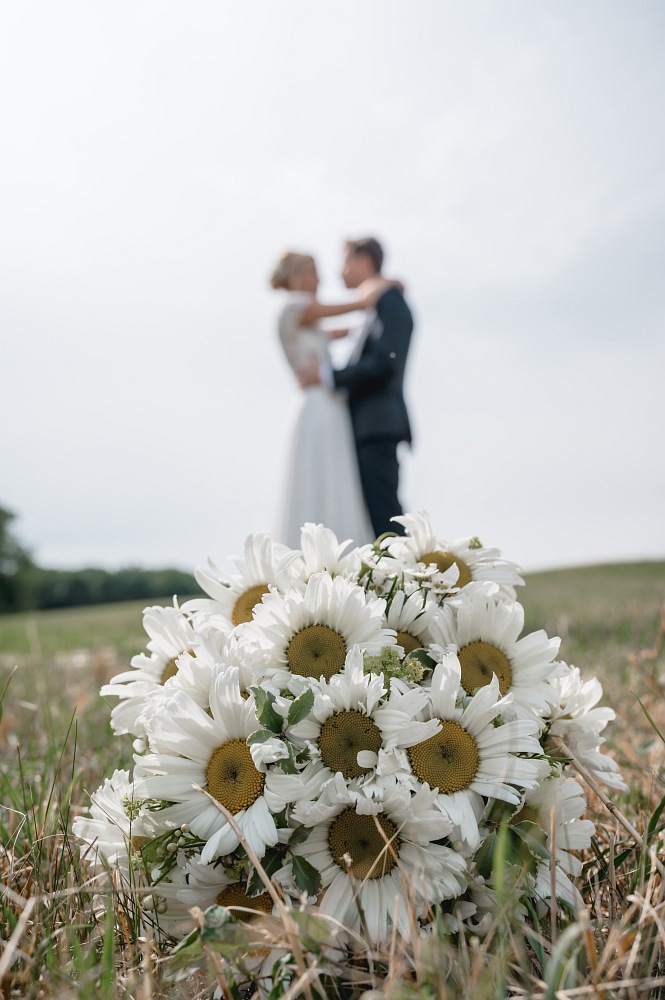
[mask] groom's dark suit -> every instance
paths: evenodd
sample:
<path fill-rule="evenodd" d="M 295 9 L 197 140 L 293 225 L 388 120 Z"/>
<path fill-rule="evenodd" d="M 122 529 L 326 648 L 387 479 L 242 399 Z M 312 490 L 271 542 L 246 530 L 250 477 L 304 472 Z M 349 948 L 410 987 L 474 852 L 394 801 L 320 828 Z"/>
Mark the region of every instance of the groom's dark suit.
<path fill-rule="evenodd" d="M 389 518 L 402 513 L 398 498 L 399 471 L 396 448 L 400 441 L 411 441 L 411 431 L 403 393 L 403 378 L 413 325 L 412 315 L 401 293 L 395 288 L 389 288 L 376 303 L 376 317 L 368 329 L 359 357 L 351 361 L 347 367 L 333 372 L 335 386 L 347 391 L 349 405 L 356 443 L 362 485 L 374 531 L 379 535 L 387 531 L 401 531 L 400 526 L 391 523 Z"/>

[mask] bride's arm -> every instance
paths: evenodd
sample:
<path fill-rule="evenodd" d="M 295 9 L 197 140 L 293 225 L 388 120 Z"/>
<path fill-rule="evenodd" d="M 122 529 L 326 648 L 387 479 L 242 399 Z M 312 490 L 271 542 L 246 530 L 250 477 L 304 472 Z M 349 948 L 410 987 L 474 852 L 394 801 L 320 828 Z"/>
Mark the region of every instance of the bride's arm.
<path fill-rule="evenodd" d="M 335 304 L 324 304 L 314 300 L 308 305 L 300 315 L 299 320 L 299 326 L 310 326 L 319 319 L 334 316 L 340 315 L 368 308 L 364 297 L 350 302 Z"/>
<path fill-rule="evenodd" d="M 360 310 L 364 310 L 373 306 L 386 289 L 391 286 L 391 282 L 380 279 L 370 279 L 361 286 L 358 298 L 351 302 L 327 305 L 319 302 L 314 298 L 299 316 L 299 326 L 309 326 L 319 319 L 349 313 Z"/>

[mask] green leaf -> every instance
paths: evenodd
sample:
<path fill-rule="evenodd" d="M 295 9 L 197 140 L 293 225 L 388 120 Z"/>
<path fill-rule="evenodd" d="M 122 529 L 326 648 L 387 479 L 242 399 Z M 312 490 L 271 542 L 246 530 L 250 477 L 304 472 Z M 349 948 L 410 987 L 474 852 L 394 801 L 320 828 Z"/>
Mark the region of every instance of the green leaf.
<path fill-rule="evenodd" d="M 204 923 L 200 933 L 202 944 L 212 948 L 230 961 L 238 957 L 240 953 L 248 951 L 251 947 L 246 927 L 239 923 L 226 907 L 215 904 L 204 910 Z"/>
<path fill-rule="evenodd" d="M 284 862 L 284 852 L 273 848 L 267 850 L 261 862 L 263 868 L 269 879 L 281 868 Z M 257 896 L 266 891 L 266 887 L 263 881 L 254 868 L 252 870 L 247 883 L 246 893 L 250 897 Z"/>
<path fill-rule="evenodd" d="M 525 821 L 510 827 L 511 833 L 517 836 L 528 849 L 537 859 L 548 860 L 550 855 L 547 849 L 546 836 L 537 824 L 529 821 Z M 524 860 L 520 855 L 519 849 L 514 841 L 511 845 L 513 857 L 520 863 Z"/>
<path fill-rule="evenodd" d="M 521 805 L 517 805 L 497 799 L 490 799 L 485 808 L 482 818 L 482 823 L 491 827 L 498 827 L 504 819 L 509 821 L 521 808 Z"/>
<path fill-rule="evenodd" d="M 213 904 L 204 911 L 204 922 L 201 931 L 201 935 L 202 939 L 208 941 L 223 940 L 225 930 L 228 926 L 236 923 L 235 918 L 227 908 L 218 904 Z"/>
<path fill-rule="evenodd" d="M 289 847 L 297 846 L 305 842 L 311 834 L 312 829 L 304 826 L 300 826 L 294 829 L 289 840 Z"/>
<path fill-rule="evenodd" d="M 186 937 L 181 940 L 169 954 L 169 962 L 170 968 L 174 970 L 181 969 L 185 969 L 185 976 L 189 974 L 190 967 L 195 967 L 204 955 L 199 929 L 195 927 Z M 178 975 L 177 979 L 184 978 Z"/>
<path fill-rule="evenodd" d="M 278 813 L 273 813 L 273 819 L 278 830 L 279 829 L 285 828 L 289 825 L 286 817 L 286 807 Z"/>
<path fill-rule="evenodd" d="M 484 839 L 475 856 L 474 861 L 476 867 L 480 875 L 486 880 L 490 879 L 492 875 L 492 865 L 493 857 L 497 842 L 497 834 L 493 831 Z"/>
<path fill-rule="evenodd" d="M 330 940 L 330 928 L 324 920 L 306 911 L 300 911 L 293 909 L 291 914 L 299 929 L 299 936 L 302 943 L 307 951 L 312 952 L 319 953 L 321 949 L 321 945 Z"/>
<path fill-rule="evenodd" d="M 271 731 L 274 734 L 281 734 L 284 721 L 282 717 L 274 708 L 275 697 L 274 693 L 257 686 L 251 688 L 255 698 L 256 710 L 257 717 L 264 728 Z"/>
<path fill-rule="evenodd" d="M 305 719 L 313 707 L 314 701 L 314 694 L 313 689 L 309 688 L 293 701 L 289 708 L 288 715 L 288 724 L 293 727 Z"/>
<path fill-rule="evenodd" d="M 317 894 L 321 886 L 321 877 L 320 873 L 314 866 L 299 855 L 292 855 L 292 863 L 294 878 L 296 885 L 300 890 L 312 896 Z"/>
<path fill-rule="evenodd" d="M 288 758 L 282 758 L 277 763 L 283 772 L 287 774 L 295 774 L 299 773 L 299 769 L 297 765 L 295 749 L 292 744 L 285 740 L 285 744 L 289 755 Z"/>
<path fill-rule="evenodd" d="M 275 737 L 275 732 L 267 729 L 259 729 L 250 734 L 246 741 L 247 745 L 250 746 L 254 744 L 262 744 Z"/>
<path fill-rule="evenodd" d="M 498 829 L 487 836 L 481 845 L 475 857 L 475 863 L 480 874 L 486 879 L 491 879 L 505 894 L 507 887 L 523 875 L 525 871 L 532 872 L 535 868 L 535 858 L 549 858 L 545 845 L 545 836 L 535 824 L 527 822 L 513 826 L 509 825 L 504 818 Z"/>

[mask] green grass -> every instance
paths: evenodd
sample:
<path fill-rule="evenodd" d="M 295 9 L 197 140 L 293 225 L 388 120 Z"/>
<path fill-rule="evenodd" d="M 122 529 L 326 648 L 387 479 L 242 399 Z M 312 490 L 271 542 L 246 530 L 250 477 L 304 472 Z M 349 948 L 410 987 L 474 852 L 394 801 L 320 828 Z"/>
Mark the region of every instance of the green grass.
<path fill-rule="evenodd" d="M 83 649 L 91 651 L 112 650 L 117 656 L 128 659 L 143 648 L 146 638 L 142 626 L 142 611 L 147 602 L 143 600 L 108 604 L 29 612 L 0 616 L 0 662 L 6 664 L 12 659 L 19 661 L 28 658 L 50 658 Z M 171 604 L 170 598 L 151 600 L 150 604 Z"/>
<path fill-rule="evenodd" d="M 562 639 L 561 657 L 586 672 L 599 674 L 602 679 L 613 680 L 616 671 L 625 668 L 626 650 L 638 650 L 652 643 L 665 602 L 665 562 L 655 561 L 580 567 L 528 575 L 519 599 L 525 604 L 526 631 L 543 628 L 551 635 L 559 635 Z"/>

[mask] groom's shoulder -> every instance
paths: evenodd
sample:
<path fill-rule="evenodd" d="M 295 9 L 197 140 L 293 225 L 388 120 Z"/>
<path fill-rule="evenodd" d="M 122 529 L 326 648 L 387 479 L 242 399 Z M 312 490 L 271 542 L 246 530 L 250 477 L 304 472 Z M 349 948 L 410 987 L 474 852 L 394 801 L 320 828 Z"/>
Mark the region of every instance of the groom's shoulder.
<path fill-rule="evenodd" d="M 394 286 L 387 289 L 380 298 L 377 303 L 376 308 L 377 313 L 382 320 L 390 316 L 399 317 L 404 319 L 408 318 L 412 323 L 412 314 L 408 304 L 402 292 Z"/>

